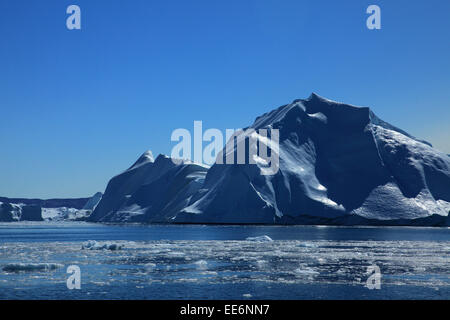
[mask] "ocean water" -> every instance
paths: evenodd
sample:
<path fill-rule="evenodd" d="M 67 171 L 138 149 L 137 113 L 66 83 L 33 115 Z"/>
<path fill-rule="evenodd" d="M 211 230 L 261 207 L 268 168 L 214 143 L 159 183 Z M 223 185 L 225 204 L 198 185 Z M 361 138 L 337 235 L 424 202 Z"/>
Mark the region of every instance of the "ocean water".
<path fill-rule="evenodd" d="M 131 225 L 106 225 L 77 222 L 31 223 L 0 223 L 0 299 L 450 299 L 450 228 L 371 227 L 277 226 Z M 69 290 L 66 283 L 69 276 L 66 269 L 73 264 L 80 268 L 80 289 Z M 378 266 L 380 271 L 380 289 L 369 289 L 366 282 L 372 274 L 367 273 L 369 266 Z M 273 241 L 253 241 L 246 238 L 268 235 Z"/>

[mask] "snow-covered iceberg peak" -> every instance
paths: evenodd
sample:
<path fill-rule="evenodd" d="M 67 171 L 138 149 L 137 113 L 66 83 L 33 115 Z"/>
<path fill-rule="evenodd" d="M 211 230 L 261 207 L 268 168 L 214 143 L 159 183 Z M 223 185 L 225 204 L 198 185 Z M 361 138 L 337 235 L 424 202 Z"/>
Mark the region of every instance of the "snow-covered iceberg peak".
<path fill-rule="evenodd" d="M 186 206 L 190 198 L 202 184 L 207 170 L 204 166 L 184 161 L 178 163 L 168 156 L 160 154 L 154 160 L 150 152 L 145 152 L 131 168 L 111 179 L 108 184 L 103 196 L 88 220 L 93 221 L 141 222 L 163 222 L 170 221 L 180 210 Z"/>
<path fill-rule="evenodd" d="M 137 168 L 147 163 L 151 163 L 154 162 L 154 158 L 152 152 L 149 150 L 148 150 L 142 154 L 138 159 L 127 171 L 136 169 Z"/>
<path fill-rule="evenodd" d="M 422 140 L 416 138 L 403 130 L 384 121 L 375 115 L 375 113 L 368 107 L 362 107 L 335 101 L 322 97 L 315 93 L 312 93 L 308 99 L 302 99 L 294 101 L 301 103 L 306 107 L 306 113 L 312 115 L 319 112 L 327 116 L 328 120 L 332 120 L 337 126 L 358 125 L 364 127 L 369 123 L 380 126 L 387 129 L 398 132 L 410 138 L 431 146 L 429 142 Z"/>

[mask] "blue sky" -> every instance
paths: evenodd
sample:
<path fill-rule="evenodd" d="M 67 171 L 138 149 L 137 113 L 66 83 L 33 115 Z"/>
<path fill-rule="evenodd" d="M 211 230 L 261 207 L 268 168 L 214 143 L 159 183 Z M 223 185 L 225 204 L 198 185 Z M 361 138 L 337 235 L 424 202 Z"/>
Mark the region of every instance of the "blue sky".
<path fill-rule="evenodd" d="M 239 128 L 251 124 L 256 116 L 314 92 L 331 99 L 370 107 L 383 119 L 421 138 L 427 139 L 444 152 L 450 153 L 450 32 L 450 1 L 357 1 L 179 0 L 105 1 L 95 0 L 52 0 L 40 1 L 0 0 L 0 195 L 12 197 L 70 197 L 87 196 L 104 189 L 109 178 L 130 166 L 144 150 L 169 154 L 173 145 L 169 137 L 175 128 L 193 129 L 193 120 L 202 120 L 204 128 Z M 66 9 L 71 3 L 80 6 L 82 15 L 82 31 L 66 29 Z M 366 9 L 371 3 L 381 6 L 382 30 L 366 29 Z"/>

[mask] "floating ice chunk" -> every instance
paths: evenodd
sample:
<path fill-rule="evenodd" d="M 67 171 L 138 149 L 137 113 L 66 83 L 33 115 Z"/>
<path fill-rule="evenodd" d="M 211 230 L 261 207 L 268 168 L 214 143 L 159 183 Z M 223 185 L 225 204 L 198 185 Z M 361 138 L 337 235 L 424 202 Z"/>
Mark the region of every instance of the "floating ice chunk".
<path fill-rule="evenodd" d="M 298 268 L 293 271 L 299 275 L 304 276 L 314 276 L 320 274 L 320 273 L 311 268 L 307 267 L 303 267 L 305 268 Z"/>
<path fill-rule="evenodd" d="M 298 245 L 298 247 L 312 248 L 316 248 L 317 246 L 316 244 L 308 242 L 305 242 Z"/>
<path fill-rule="evenodd" d="M 85 243 L 82 244 L 82 249 L 91 249 L 89 250 L 101 249 L 101 246 L 97 243 L 98 242 L 94 240 L 90 240 Z"/>
<path fill-rule="evenodd" d="M 109 250 L 113 251 L 117 250 L 121 250 L 123 247 L 122 245 L 115 243 L 108 243 L 100 244 L 96 241 L 94 240 L 90 240 L 88 241 L 82 245 L 82 249 L 97 250 Z"/>
<path fill-rule="evenodd" d="M 156 264 L 154 263 L 146 263 L 144 266 L 147 271 L 152 271 L 156 268 Z"/>
<path fill-rule="evenodd" d="M 59 268 L 62 268 L 64 266 L 62 264 L 52 263 L 12 263 L 8 264 L 3 267 L 3 271 L 10 272 L 21 272 L 46 271 L 50 271 L 55 270 Z"/>
<path fill-rule="evenodd" d="M 257 262 L 256 260 L 256 265 L 259 269 L 263 269 L 267 264 L 267 261 L 265 260 L 258 260 Z"/>
<path fill-rule="evenodd" d="M 322 258 L 318 258 L 317 260 L 319 264 L 325 264 L 326 262 L 326 260 Z"/>
<path fill-rule="evenodd" d="M 272 239 L 268 236 L 266 235 L 262 235 L 264 236 L 251 237 L 247 237 L 246 240 L 249 241 L 266 242 L 271 242 L 274 240 Z"/>
<path fill-rule="evenodd" d="M 103 247 L 105 249 L 114 251 L 116 250 L 120 250 L 124 247 L 123 246 L 118 244 L 112 243 L 114 244 L 104 244 Z"/>
<path fill-rule="evenodd" d="M 168 252 L 168 255 L 173 256 L 184 256 L 185 254 L 185 253 L 178 251 L 172 251 Z"/>
<path fill-rule="evenodd" d="M 197 261 L 194 263 L 197 267 L 198 269 L 205 270 L 207 267 L 207 262 L 204 260 L 200 260 L 198 261 Z"/>

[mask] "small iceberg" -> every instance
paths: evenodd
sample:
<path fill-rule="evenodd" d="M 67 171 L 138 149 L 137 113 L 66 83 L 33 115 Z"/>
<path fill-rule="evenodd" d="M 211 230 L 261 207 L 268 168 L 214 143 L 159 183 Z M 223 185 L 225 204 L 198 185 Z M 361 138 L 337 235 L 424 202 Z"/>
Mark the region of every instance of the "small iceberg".
<path fill-rule="evenodd" d="M 262 235 L 264 236 L 251 237 L 247 237 L 246 240 L 248 241 L 265 242 L 273 242 L 273 238 L 272 240 L 269 236 L 266 235 Z"/>
<path fill-rule="evenodd" d="M 45 271 L 50 271 L 58 269 L 58 268 L 62 268 L 64 266 L 62 264 L 52 263 L 12 263 L 8 264 L 3 267 L 3 271 L 8 272 L 24 272 Z"/>
<path fill-rule="evenodd" d="M 312 248 L 316 248 L 318 247 L 317 244 L 316 244 L 309 242 L 303 242 L 305 243 L 298 244 L 297 247 Z"/>
<path fill-rule="evenodd" d="M 94 240 L 90 240 L 88 241 L 82 245 L 82 249 L 95 250 L 109 250 L 113 251 L 120 250 L 124 247 L 123 246 L 115 243 L 108 243 L 100 244 L 96 241 Z"/>
<path fill-rule="evenodd" d="M 207 265 L 208 265 L 207 261 L 203 260 L 199 260 L 194 263 L 198 269 L 202 270 L 206 270 L 207 269 Z"/>
<path fill-rule="evenodd" d="M 300 276 L 315 276 L 320 274 L 320 273 L 316 271 L 312 268 L 306 267 L 302 267 L 294 270 L 295 273 Z"/>

